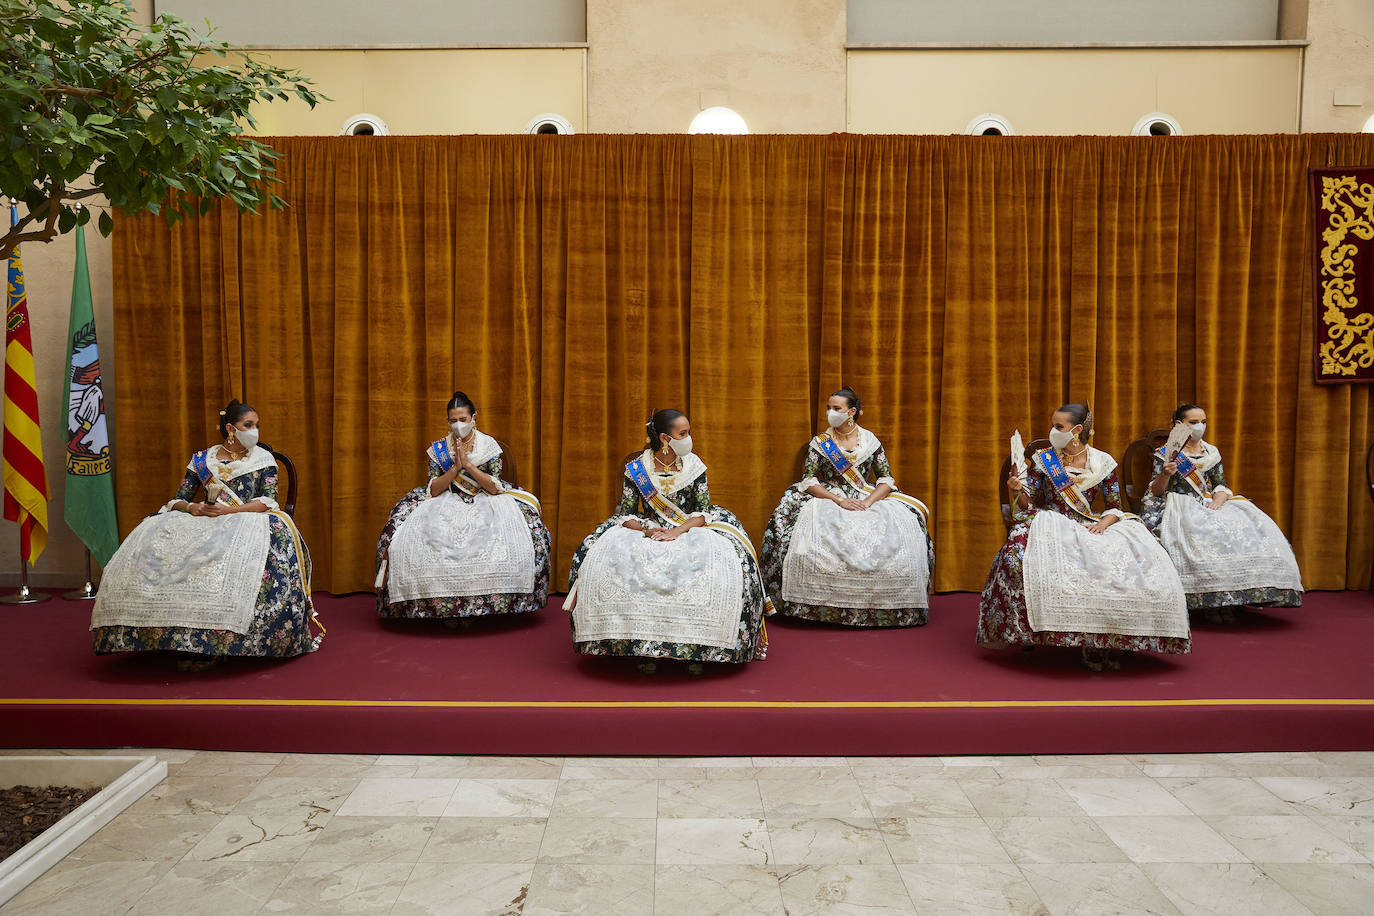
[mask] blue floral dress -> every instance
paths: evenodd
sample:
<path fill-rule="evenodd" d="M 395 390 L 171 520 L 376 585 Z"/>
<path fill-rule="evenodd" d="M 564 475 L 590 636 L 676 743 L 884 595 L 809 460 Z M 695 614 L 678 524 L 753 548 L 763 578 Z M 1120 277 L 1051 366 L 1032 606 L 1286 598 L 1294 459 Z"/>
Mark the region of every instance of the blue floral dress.
<path fill-rule="evenodd" d="M 765 584 L 780 614 L 851 626 L 883 627 L 924 625 L 928 619 L 928 605 L 900 608 L 862 608 L 803 603 L 784 599 L 784 561 L 792 544 L 793 535 L 804 508 L 816 497 L 806 491 L 816 483 L 840 497 L 862 499 L 866 496 L 812 446 L 807 449 L 802 481 L 787 490 L 772 515 L 762 543 L 761 564 Z M 850 457 L 858 474 L 871 485 L 887 483 L 894 493 L 898 492 L 883 445 L 868 430 L 861 430 L 860 443 Z M 935 546 L 929 533 L 925 516 L 913 506 L 892 499 L 892 505 L 910 513 L 924 538 L 928 575 L 926 593 L 932 581 L 935 563 Z"/>
<path fill-rule="evenodd" d="M 1233 497 L 1218 511 L 1248 517 L 1248 526 L 1236 517 L 1234 525 L 1216 525 L 1212 531 L 1187 526 L 1182 518 L 1177 539 L 1189 542 L 1177 561 L 1184 581 L 1186 602 L 1191 611 L 1245 606 L 1293 608 L 1302 605 L 1301 577 L 1290 547 L 1275 524 L 1253 503 Z M 1141 508 L 1141 519 L 1173 554 L 1181 545 L 1173 543 L 1174 533 L 1165 534 L 1166 516 L 1173 512 L 1182 514 L 1188 504 L 1205 505 L 1214 492 L 1234 496 L 1227 486 L 1219 450 L 1205 442 L 1200 444 L 1203 454 L 1195 456 L 1206 497 L 1177 472 L 1170 477 L 1164 494 L 1156 496 L 1147 489 Z M 1164 449 L 1154 452 L 1152 478 L 1161 475 L 1165 461 Z M 1188 574 L 1190 564 L 1185 553 L 1197 555 L 1197 579 Z M 1217 536 L 1215 542 L 1208 539 L 1208 534 Z M 1239 538 L 1232 533 L 1241 528 Z"/>
<path fill-rule="evenodd" d="M 218 656 L 290 657 L 312 651 L 319 644 L 309 625 L 314 613 L 307 587 L 311 568 L 308 550 L 292 524 L 273 512 L 268 519 L 269 542 L 265 566 L 256 573 L 261 579 L 250 627 L 242 634 L 227 630 L 178 626 L 133 626 L 117 625 L 92 627 L 94 650 L 97 654 L 163 650 Z M 278 491 L 278 470 L 274 459 L 261 468 L 227 479 L 224 484 L 243 502 L 262 500 L 275 510 Z M 191 501 L 202 484 L 199 476 L 189 467 L 174 500 Z M 254 459 L 259 448 L 242 460 Z M 144 522 L 156 524 L 161 515 Z M 128 548 L 129 540 L 119 550 Z"/>
<path fill-rule="evenodd" d="M 534 589 L 519 593 L 496 593 L 473 596 L 445 596 L 393 601 L 388 593 L 389 579 L 383 581 L 377 592 L 377 612 L 380 617 L 421 619 L 462 618 L 506 614 L 531 613 L 542 609 L 547 602 L 551 563 L 551 541 L 549 532 L 538 510 L 529 504 L 489 494 L 484 491 L 473 494 L 464 491 L 455 481 L 446 492 L 435 498 L 456 499 L 468 504 L 481 500 L 501 498 L 512 500 L 521 514 L 534 550 Z M 379 571 L 385 563 L 396 533 L 417 508 L 431 498 L 427 484 L 408 492 L 393 509 L 377 545 L 376 562 Z M 484 453 L 495 453 L 477 465 L 480 471 L 495 479 L 506 492 L 518 489 L 501 479 L 502 459 L 499 446 L 479 431 Z M 445 473 L 435 456 L 427 452 L 429 481 L 433 481 Z"/>
<path fill-rule="evenodd" d="M 734 562 L 739 564 L 743 585 L 743 605 L 733 646 L 725 647 L 657 640 L 616 639 L 586 640 L 578 638 L 574 615 L 570 615 L 575 650 L 581 654 L 669 658 L 692 662 L 708 661 L 738 663 L 765 658 L 767 644 L 763 618 L 768 601 L 753 552 L 730 535 L 712 531 L 710 535 L 725 538 L 733 547 Z M 627 472 L 623 479 L 621 500 L 614 515 L 599 525 L 581 544 L 572 558 L 569 580 L 570 590 L 575 589 L 588 554 L 599 539 L 628 519 L 638 519 L 645 529 L 668 527 L 647 503 Z M 701 514 L 710 522 L 721 522 L 743 530 L 734 513 L 711 503 L 705 465 L 690 454 L 683 475 L 691 478 L 689 483 L 675 486 L 670 495 L 673 502 L 687 515 Z M 649 457 L 644 457 L 646 466 L 651 466 Z"/>

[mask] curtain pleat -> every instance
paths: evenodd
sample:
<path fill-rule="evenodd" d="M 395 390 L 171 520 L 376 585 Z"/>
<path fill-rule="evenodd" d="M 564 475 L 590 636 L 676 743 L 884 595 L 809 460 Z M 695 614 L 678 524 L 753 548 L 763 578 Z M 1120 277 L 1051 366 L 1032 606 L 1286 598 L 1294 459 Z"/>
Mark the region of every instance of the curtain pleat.
<path fill-rule="evenodd" d="M 1003 536 L 996 479 L 1012 429 L 1040 438 L 1059 402 L 1088 399 L 1097 417 L 1095 445 L 1117 455 L 1185 400 L 1203 404 L 1233 487 L 1258 502 L 1291 536 L 1308 588 L 1366 585 L 1374 512 L 1362 481 L 1371 428 L 1369 387 L 1313 384 L 1310 167 L 1374 164 L 1374 137 L 1363 135 L 1185 137 L 586 136 L 275 138 L 284 210 L 243 216 L 227 206 L 174 229 L 152 216 L 121 220 L 115 238 L 117 491 L 124 533 L 169 497 L 189 454 L 212 441 L 214 412 L 235 396 L 261 411 L 264 440 L 293 457 L 301 473 L 298 520 L 315 558 L 315 586 L 339 593 L 371 587 L 376 538 L 395 500 L 425 480 L 424 447 L 445 432 L 444 401 L 461 388 L 477 402 L 479 426 L 509 445 L 523 485 L 540 496 L 554 541 L 556 588 L 579 541 L 613 508 L 623 456 L 642 445 L 650 411 L 671 406 L 686 411 L 717 502 L 735 511 L 757 541 L 834 389 L 849 383 L 863 397 L 863 422 L 885 441 L 899 486 L 930 503 L 939 554 L 937 589 L 978 590 Z"/>

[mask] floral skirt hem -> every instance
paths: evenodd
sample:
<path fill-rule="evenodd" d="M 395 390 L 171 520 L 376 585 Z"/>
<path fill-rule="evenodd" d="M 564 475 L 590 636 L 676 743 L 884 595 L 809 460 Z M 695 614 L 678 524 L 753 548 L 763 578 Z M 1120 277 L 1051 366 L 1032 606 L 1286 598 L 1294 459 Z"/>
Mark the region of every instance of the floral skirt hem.
<path fill-rule="evenodd" d="M 305 620 L 306 612 L 301 612 L 299 626 L 288 627 L 291 632 L 274 633 L 262 640 L 251 640 L 243 635 L 224 630 L 208 630 L 183 627 L 144 627 L 116 626 L 100 627 L 92 630 L 93 648 L 96 655 L 151 651 L 167 651 L 226 657 L 296 657 L 317 649 Z"/>
<path fill-rule="evenodd" d="M 601 640 L 581 642 L 574 642 L 575 651 L 581 654 L 596 656 L 623 656 L 656 659 L 672 659 L 688 662 L 702 662 L 706 661 L 738 664 L 754 660 L 762 660 L 766 655 L 766 645 L 761 638 L 756 645 L 733 649 L 726 649 L 695 644 L 680 644 L 635 640 Z"/>
<path fill-rule="evenodd" d="M 547 593 L 499 594 L 480 596 L 433 598 L 388 602 L 384 591 L 377 595 L 377 613 L 379 617 L 389 619 L 469 619 L 477 617 L 531 613 L 541 610 L 547 603 Z"/>
<path fill-rule="evenodd" d="M 988 649 L 1004 649 L 1020 646 L 1082 647 L 1133 652 L 1152 652 L 1164 654 L 1187 654 L 1191 652 L 1191 637 L 1168 637 L 1053 631 L 1032 631 L 1020 633 L 1012 640 L 999 640 L 990 638 L 979 632 L 978 645 Z"/>
<path fill-rule="evenodd" d="M 1302 606 L 1303 592 L 1299 590 L 1266 587 L 1252 589 L 1186 594 L 1187 609 L 1193 610 L 1248 606 L 1254 607 L 1295 608 Z"/>
<path fill-rule="evenodd" d="M 925 625 L 928 621 L 928 608 L 872 609 L 848 608 L 805 604 L 778 599 L 774 602 L 778 615 L 853 627 L 878 628 L 916 627 Z"/>

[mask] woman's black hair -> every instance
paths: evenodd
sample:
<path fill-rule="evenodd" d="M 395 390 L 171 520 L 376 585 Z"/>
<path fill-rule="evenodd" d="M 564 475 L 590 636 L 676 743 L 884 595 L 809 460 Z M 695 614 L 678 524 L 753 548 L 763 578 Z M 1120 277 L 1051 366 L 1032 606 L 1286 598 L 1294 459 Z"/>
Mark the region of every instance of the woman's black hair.
<path fill-rule="evenodd" d="M 668 407 L 654 412 L 646 423 L 646 434 L 648 445 L 652 450 L 660 447 L 658 438 L 660 434 L 671 436 L 672 429 L 677 419 L 685 416 L 682 412 Z"/>
<path fill-rule="evenodd" d="M 1172 418 L 1173 422 L 1182 422 L 1190 411 L 1203 409 L 1196 404 L 1183 403 L 1178 406 L 1173 413 Z"/>
<path fill-rule="evenodd" d="M 846 385 L 832 393 L 831 397 L 845 397 L 849 407 L 856 410 L 856 416 L 862 412 L 860 400 L 856 393 L 851 387 Z"/>
<path fill-rule="evenodd" d="M 224 409 L 218 412 L 216 419 L 217 437 L 226 437 L 226 426 L 236 426 L 247 414 L 256 412 L 254 408 L 233 398 Z"/>
<path fill-rule="evenodd" d="M 1084 403 L 1069 403 L 1060 406 L 1055 412 L 1061 412 L 1069 414 L 1073 420 L 1075 425 L 1083 425 L 1083 430 L 1079 440 L 1086 444 L 1092 433 L 1093 425 L 1093 417 L 1090 407 Z"/>
<path fill-rule="evenodd" d="M 468 409 L 471 415 L 475 416 L 477 409 L 474 403 L 468 395 L 461 391 L 455 391 L 447 403 L 445 409 L 446 413 L 455 409 L 464 407 Z"/>

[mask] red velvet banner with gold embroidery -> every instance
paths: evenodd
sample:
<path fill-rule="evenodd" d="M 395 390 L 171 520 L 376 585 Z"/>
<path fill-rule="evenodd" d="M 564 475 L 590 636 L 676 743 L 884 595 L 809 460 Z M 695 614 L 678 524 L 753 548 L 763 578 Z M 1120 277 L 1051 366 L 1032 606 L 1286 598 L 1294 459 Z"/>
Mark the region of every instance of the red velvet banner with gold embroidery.
<path fill-rule="evenodd" d="M 1312 173 L 1315 220 L 1314 310 L 1315 321 L 1315 366 L 1317 383 L 1374 383 L 1374 168 L 1316 168 Z"/>

